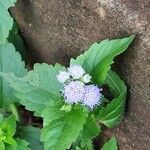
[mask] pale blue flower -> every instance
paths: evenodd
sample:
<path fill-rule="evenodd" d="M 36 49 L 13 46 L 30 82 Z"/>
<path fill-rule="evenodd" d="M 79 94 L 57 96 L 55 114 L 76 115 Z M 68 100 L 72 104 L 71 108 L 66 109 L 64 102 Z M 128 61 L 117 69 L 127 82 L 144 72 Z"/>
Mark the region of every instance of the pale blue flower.
<path fill-rule="evenodd" d="M 65 83 L 68 79 L 69 81 L 70 75 L 68 72 L 64 71 L 60 71 L 58 75 L 57 76 L 57 80 L 61 83 Z"/>
<path fill-rule="evenodd" d="M 85 73 L 85 70 L 79 65 L 71 65 L 68 69 L 69 72 L 73 79 L 78 79 L 82 77 Z"/>
<path fill-rule="evenodd" d="M 64 100 L 68 103 L 77 103 L 82 101 L 83 100 L 84 92 L 84 83 L 83 83 L 80 81 L 73 81 L 64 86 L 64 90 L 63 92 L 64 96 Z"/>
<path fill-rule="evenodd" d="M 90 82 L 92 77 L 88 74 L 85 74 L 82 79 L 84 83 L 89 83 Z"/>
<path fill-rule="evenodd" d="M 101 92 L 100 94 L 101 89 L 97 87 L 98 86 L 91 84 L 93 85 L 89 85 L 85 86 L 85 91 L 83 100 L 83 104 L 86 106 L 87 106 L 92 109 L 97 105 L 99 105 L 101 102 L 100 97 L 101 99 Z"/>

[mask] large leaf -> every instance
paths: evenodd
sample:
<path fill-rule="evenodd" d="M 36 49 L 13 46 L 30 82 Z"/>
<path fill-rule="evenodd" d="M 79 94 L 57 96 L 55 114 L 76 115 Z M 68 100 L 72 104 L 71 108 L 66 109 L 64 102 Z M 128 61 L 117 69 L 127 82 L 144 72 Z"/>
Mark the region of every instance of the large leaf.
<path fill-rule="evenodd" d="M 82 110 L 83 109 L 73 109 L 69 112 L 66 112 L 62 110 L 60 110 L 62 106 L 61 102 L 60 104 L 56 104 L 52 106 L 52 105 L 46 107 L 42 114 L 43 118 L 47 120 L 45 124 L 47 125 L 42 129 L 41 140 L 44 141 L 45 150 L 64 150 L 69 149 L 72 143 L 76 141 L 77 137 L 78 137 L 80 132 L 83 128 L 84 123 L 86 122 L 87 112 Z M 54 106 L 55 108 L 52 107 Z M 50 119 L 49 117 L 50 115 Z"/>
<path fill-rule="evenodd" d="M 115 137 L 112 137 L 109 141 L 105 143 L 103 147 L 102 146 L 101 150 L 118 150 L 117 142 Z"/>
<path fill-rule="evenodd" d="M 73 64 L 78 64 L 84 67 L 87 72 L 91 74 L 95 83 L 103 84 L 106 78 L 107 74 L 107 72 L 110 68 L 110 66 L 113 62 L 114 57 L 118 55 L 127 49 L 127 48 L 132 41 L 134 36 L 129 36 L 131 37 L 121 39 L 111 40 L 105 40 L 99 43 L 95 43 L 83 54 L 82 54 L 75 59 L 71 59 L 70 63 Z"/>
<path fill-rule="evenodd" d="M 8 73 L 10 72 L 14 73 L 17 77 L 24 77 L 22 76 L 26 75 L 27 71 L 25 68 L 25 65 L 23 61 L 22 63 L 21 57 L 19 53 L 15 51 L 15 49 L 13 45 L 9 43 L 5 43 L 7 44 L 0 45 L 0 72 L 4 72 Z M 18 100 L 14 97 L 13 92 L 14 92 L 10 86 L 9 86 L 7 81 L 0 77 L 0 106 L 7 106 L 7 105 L 15 102 Z"/>
<path fill-rule="evenodd" d="M 107 106 L 102 108 L 99 113 L 98 118 L 100 122 L 100 123 L 104 124 L 108 127 L 112 127 L 118 124 L 122 119 L 124 112 L 124 105 L 126 97 L 126 93 L 127 91 L 126 87 L 124 83 L 119 77 L 116 73 L 110 70 L 109 69 L 108 75 L 106 81 L 107 84 L 110 89 L 110 90 L 115 97 Z"/>
<path fill-rule="evenodd" d="M 0 44 L 4 44 L 6 41 L 9 35 L 9 30 L 11 30 L 13 25 L 13 19 L 10 15 L 8 9 L 9 7 L 14 6 L 14 5 L 16 1 L 17 0 L 0 0 Z"/>
<path fill-rule="evenodd" d="M 27 109 L 31 111 L 35 111 L 35 115 L 38 116 L 40 116 L 42 111 L 49 102 L 56 101 L 58 100 L 60 96 L 61 96 L 59 91 L 61 90 L 62 86 L 57 80 L 56 77 L 57 73 L 58 75 L 59 70 L 64 70 L 65 68 L 57 64 L 53 67 L 46 64 L 37 64 L 34 66 L 34 70 L 30 71 L 24 78 L 18 78 L 16 77 L 12 74 L 3 74 L 3 77 L 9 82 L 11 86 L 16 92 L 16 97 L 20 99 L 22 104 L 26 106 L 26 110 Z"/>
<path fill-rule="evenodd" d="M 87 120 L 85 124 L 82 132 L 81 133 L 81 138 L 80 136 L 81 140 L 81 147 L 85 147 L 91 140 L 93 138 L 99 135 L 100 131 L 101 131 L 99 126 L 96 121 L 94 116 L 90 116 Z"/>
<path fill-rule="evenodd" d="M 29 144 L 29 146 L 32 150 L 36 149 L 34 150 L 44 150 L 43 142 L 42 144 L 40 141 L 40 129 L 32 126 L 23 127 L 23 126 L 19 128 L 18 134 L 19 134 L 21 138 L 25 139 Z"/>

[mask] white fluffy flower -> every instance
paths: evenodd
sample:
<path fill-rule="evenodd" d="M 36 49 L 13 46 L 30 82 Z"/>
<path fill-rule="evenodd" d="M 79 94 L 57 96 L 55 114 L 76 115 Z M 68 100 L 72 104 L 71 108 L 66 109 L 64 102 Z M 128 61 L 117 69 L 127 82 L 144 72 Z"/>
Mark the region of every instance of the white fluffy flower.
<path fill-rule="evenodd" d="M 60 71 L 58 75 L 57 76 L 57 80 L 62 83 L 66 82 L 70 77 L 70 74 L 68 72 L 64 71 Z"/>
<path fill-rule="evenodd" d="M 78 79 L 82 77 L 85 73 L 85 70 L 79 65 L 71 65 L 68 69 L 68 70 L 70 74 L 73 78 L 74 79 Z"/>
<path fill-rule="evenodd" d="M 85 74 L 82 79 L 84 83 L 89 83 L 92 77 L 88 74 Z"/>
<path fill-rule="evenodd" d="M 75 103 L 79 102 L 83 100 L 84 92 L 84 83 L 83 83 L 80 81 L 73 81 L 69 83 L 70 84 L 65 85 L 63 94 L 64 94 L 65 101 L 68 103 Z"/>
<path fill-rule="evenodd" d="M 101 91 L 97 86 L 93 85 L 88 85 L 86 86 L 85 87 L 85 92 L 83 102 L 84 105 L 87 106 L 92 109 L 97 105 L 100 104 L 100 99 L 101 95 L 100 91 Z"/>

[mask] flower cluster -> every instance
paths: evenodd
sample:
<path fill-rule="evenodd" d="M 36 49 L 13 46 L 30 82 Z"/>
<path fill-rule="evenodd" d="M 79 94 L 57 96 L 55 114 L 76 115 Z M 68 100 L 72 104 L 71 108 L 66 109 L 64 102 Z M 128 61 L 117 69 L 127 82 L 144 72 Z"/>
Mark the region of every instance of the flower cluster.
<path fill-rule="evenodd" d="M 100 104 L 101 93 L 101 89 L 96 86 L 97 85 L 91 84 L 91 79 L 92 77 L 88 74 L 85 71 L 80 65 L 72 65 L 66 70 L 68 71 L 60 71 L 58 75 L 57 76 L 57 80 L 63 84 L 64 86 L 62 93 L 64 97 L 65 102 L 71 104 L 76 103 L 74 104 L 80 103 L 86 106 L 87 106 L 92 109 L 97 105 Z"/>

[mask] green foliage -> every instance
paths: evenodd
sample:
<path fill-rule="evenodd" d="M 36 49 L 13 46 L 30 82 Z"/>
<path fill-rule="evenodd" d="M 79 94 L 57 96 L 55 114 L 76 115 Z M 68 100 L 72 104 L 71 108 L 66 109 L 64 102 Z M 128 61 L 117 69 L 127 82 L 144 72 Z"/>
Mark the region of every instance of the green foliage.
<path fill-rule="evenodd" d="M 40 142 L 40 129 L 32 126 L 22 127 L 24 126 L 20 127 L 19 128 L 18 133 L 21 138 L 27 140 L 25 141 L 29 142 L 29 146 L 32 150 L 36 149 L 34 150 L 44 150 L 43 144 Z"/>
<path fill-rule="evenodd" d="M 113 62 L 114 57 L 118 55 L 127 49 L 128 46 L 132 41 L 134 37 L 135 36 L 129 36 L 131 37 L 120 39 L 110 40 L 105 40 L 99 43 L 95 43 L 83 54 L 82 54 L 75 59 L 71 59 L 70 63 L 73 64 L 78 64 L 84 67 L 86 71 L 87 72 L 91 74 L 95 83 L 99 84 L 103 84 L 107 76 L 107 73 L 110 68 L 110 66 Z"/>
<path fill-rule="evenodd" d="M 23 77 L 27 72 L 26 68 L 25 70 L 25 66 L 24 62 L 22 62 L 20 54 L 17 52 L 15 50 L 14 46 L 10 43 L 6 43 L 2 45 L 0 45 L 0 72 L 3 72 L 7 73 L 11 72 L 15 74 L 18 77 Z M 8 84 L 8 82 L 2 78 L 0 78 L 0 104 L 1 108 L 2 106 L 6 107 L 8 105 L 17 101 L 18 101 L 14 95 L 13 94 L 14 91 L 12 89 Z M 11 59 L 11 63 L 10 61 Z"/>
<path fill-rule="evenodd" d="M 55 101 L 59 99 L 60 95 L 59 89 L 60 90 L 62 85 L 56 80 L 56 74 L 58 74 L 59 70 L 64 70 L 65 68 L 57 64 L 53 67 L 46 64 L 36 64 L 33 71 L 29 71 L 27 75 L 23 78 L 18 78 L 16 77 L 12 74 L 3 74 L 3 77 L 9 82 L 11 86 L 16 92 L 16 97 L 21 100 L 21 104 L 25 105 L 27 109 L 31 111 L 35 111 L 35 115 L 38 116 L 40 116 L 42 111 L 45 107 L 49 101 Z"/>
<path fill-rule="evenodd" d="M 3 142 L 1 140 L 0 142 L 0 150 L 5 150 L 5 146 Z"/>
<path fill-rule="evenodd" d="M 92 115 L 93 116 L 89 116 L 85 124 L 82 132 L 81 133 L 81 138 L 80 136 L 81 142 L 81 147 L 85 147 L 91 140 L 93 138 L 99 135 L 99 134 L 101 130 L 99 126 L 96 121 L 95 117 Z"/>
<path fill-rule="evenodd" d="M 123 93 L 125 93 L 122 95 L 126 95 L 127 88 L 123 80 L 122 81 L 118 74 L 111 70 L 109 70 L 107 76 L 106 80 L 106 84 L 108 85 L 110 92 L 115 96 L 113 97 L 117 97 Z"/>
<path fill-rule="evenodd" d="M 4 143 L 10 144 L 11 146 L 11 144 L 15 145 L 16 143 L 14 139 L 13 138 L 13 137 L 15 133 L 16 127 L 16 123 L 15 116 L 13 115 L 9 116 L 11 117 L 6 118 L 1 122 L 0 123 L 0 141 Z"/>
<path fill-rule="evenodd" d="M 92 140 L 90 140 L 87 144 L 87 145 L 83 147 L 75 146 L 77 145 L 71 146 L 73 147 L 69 150 L 94 150 Z"/>
<path fill-rule="evenodd" d="M 124 112 L 124 105 L 126 97 L 126 87 L 124 83 L 119 77 L 116 73 L 110 70 L 109 69 L 108 75 L 106 81 L 107 84 L 110 89 L 110 91 L 114 94 L 115 98 L 105 107 L 102 108 L 99 113 L 98 118 L 100 121 L 100 123 L 104 124 L 108 127 L 112 127 L 118 124 L 122 119 Z"/>
<path fill-rule="evenodd" d="M 0 0 L 0 44 L 4 44 L 6 41 L 9 35 L 9 30 L 11 30 L 13 25 L 13 19 L 10 15 L 8 9 L 15 4 L 16 0 Z"/>
<path fill-rule="evenodd" d="M 80 150 L 94 150 L 92 141 L 89 141 L 85 147 Z"/>
<path fill-rule="evenodd" d="M 0 150 L 31 150 L 28 148 L 28 144 L 27 142 L 23 140 L 18 138 L 14 138 L 16 131 L 16 120 L 15 115 L 12 115 L 4 119 L 2 118 L 4 117 L 1 117 L 0 124 Z"/>
<path fill-rule="evenodd" d="M 43 113 L 44 121 L 47 117 L 46 126 L 42 129 L 41 140 L 44 141 L 45 150 L 64 150 L 69 149 L 72 143 L 76 141 L 77 137 L 78 137 L 80 132 L 83 128 L 84 123 L 85 125 L 87 114 L 87 112 L 79 108 L 75 108 L 70 111 L 71 112 L 60 111 L 60 110 L 62 106 L 61 104 L 55 104 L 55 107 L 54 105 L 47 106 Z M 54 106 L 54 108 L 52 107 Z"/>
<path fill-rule="evenodd" d="M 27 146 L 29 145 L 28 142 L 27 142 L 24 140 L 18 138 L 14 139 L 16 140 L 16 145 L 7 145 L 5 146 L 5 150 L 32 150 Z"/>
<path fill-rule="evenodd" d="M 19 51 L 23 59 L 27 58 L 26 57 L 25 50 L 24 42 L 22 38 L 19 33 L 19 28 L 17 23 L 15 21 L 13 24 L 13 27 L 11 31 L 10 32 L 8 39 L 8 41 L 14 45 L 17 51 Z"/>
<path fill-rule="evenodd" d="M 118 124 L 122 119 L 124 111 L 124 107 L 127 89 L 124 83 L 115 72 L 111 71 L 110 66 L 113 62 L 114 57 L 126 50 L 126 49 L 133 39 L 133 36 L 127 38 L 112 40 L 105 40 L 99 43 L 95 43 L 83 54 L 82 54 L 75 59 L 71 59 L 70 64 L 78 64 L 84 67 L 85 71 L 91 75 L 93 80 L 93 84 L 104 85 L 102 84 L 107 84 L 111 93 L 112 93 L 114 97 L 112 101 L 106 100 L 104 103 L 103 99 L 105 95 L 103 96 L 101 106 L 93 111 L 79 104 L 78 105 L 66 104 L 63 98 L 61 91 L 64 86 L 57 81 L 57 75 L 61 70 L 65 71 L 66 68 L 58 64 L 54 66 L 43 63 L 44 64 L 35 64 L 33 69 L 26 74 L 26 70 L 24 68 L 24 63 L 22 63 L 21 58 L 10 43 L 0 44 L 1 56 L 0 70 L 3 77 L 0 81 L 1 93 L 0 97 L 2 100 L 1 105 L 7 106 L 9 104 L 16 102 L 18 97 L 21 104 L 25 106 L 27 110 L 34 112 L 34 115 L 43 118 L 43 127 L 41 131 L 41 140 L 44 144 L 39 141 L 40 133 L 40 129 L 33 127 L 19 127 L 19 136 L 25 140 L 13 138 L 15 132 L 16 124 L 14 124 L 13 130 L 9 131 L 8 137 L 6 141 L 2 138 L 0 141 L 1 149 L 12 150 L 27 150 L 31 149 L 42 150 L 42 149 L 49 150 L 64 150 L 68 149 L 75 150 L 93 150 L 92 139 L 98 135 L 101 131 L 101 128 L 97 125 L 100 123 L 105 125 L 110 128 Z M 112 138 L 109 142 L 105 144 L 102 150 L 117 150 L 116 138 Z M 17 45 L 15 41 L 20 39 L 17 35 L 18 30 L 14 27 L 12 31 L 12 35 L 8 40 L 15 43 L 17 50 L 22 49 L 22 45 Z M 0 119 L 3 125 L 3 117 L 0 116 Z M 9 66 L 10 59 L 13 60 Z M 8 123 L 11 123 L 9 124 L 13 125 L 13 121 Z M 9 87 L 8 83 L 10 84 L 11 88 Z M 6 124 L 7 129 L 8 124 Z"/>
<path fill-rule="evenodd" d="M 112 137 L 109 141 L 105 143 L 103 147 L 102 146 L 101 150 L 118 150 L 117 142 L 115 137 Z"/>

